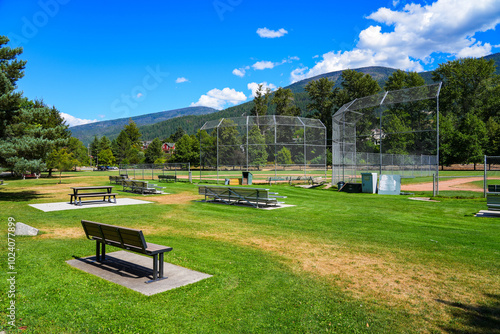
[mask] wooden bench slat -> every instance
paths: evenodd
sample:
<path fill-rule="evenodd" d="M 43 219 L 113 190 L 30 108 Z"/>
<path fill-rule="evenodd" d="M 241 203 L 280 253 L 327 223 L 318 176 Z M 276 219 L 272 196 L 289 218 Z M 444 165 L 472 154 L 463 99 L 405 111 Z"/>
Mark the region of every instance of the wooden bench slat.
<path fill-rule="evenodd" d="M 115 196 L 119 194 L 115 193 L 86 193 L 84 194 L 79 194 L 74 196 L 79 197 L 94 197 L 111 196 Z"/>

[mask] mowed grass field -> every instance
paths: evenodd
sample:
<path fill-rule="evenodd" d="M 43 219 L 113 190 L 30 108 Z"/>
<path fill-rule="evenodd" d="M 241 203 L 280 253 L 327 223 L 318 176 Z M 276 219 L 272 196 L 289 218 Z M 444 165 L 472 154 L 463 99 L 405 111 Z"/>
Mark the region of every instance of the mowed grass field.
<path fill-rule="evenodd" d="M 465 192 L 441 193 L 436 202 L 414 201 L 408 197 L 430 196 L 430 192 L 396 196 L 339 193 L 334 189 L 306 189 L 283 185 L 270 186 L 271 190 L 288 197 L 283 201 L 296 206 L 274 210 L 266 210 L 201 202 L 196 185 L 187 183 L 165 183 L 167 195 L 139 195 L 121 192 L 121 186 L 115 187 L 120 196 L 147 200 L 155 203 L 145 205 L 92 208 L 44 213 L 27 204 L 69 201 L 70 186 L 108 185 L 108 172 L 63 173 L 62 185 L 57 178 L 15 180 L 7 178 L 0 188 L 2 269 L 0 283 L 0 330 L 15 333 L 363 333 L 496 333 L 500 327 L 500 218 L 478 218 L 473 215 L 486 207 L 486 201 L 477 194 Z M 165 257 L 166 262 L 214 275 L 203 281 L 151 296 L 146 296 L 78 270 L 66 264 L 66 260 L 94 255 L 95 243 L 86 239 L 80 222 L 84 219 L 144 230 L 146 241 L 174 247 Z M 35 237 L 16 237 L 16 328 L 9 327 L 7 315 L 9 303 L 7 273 L 7 226 L 9 217 L 40 229 L 42 234 Z M 108 252 L 119 250 L 109 247 Z"/>

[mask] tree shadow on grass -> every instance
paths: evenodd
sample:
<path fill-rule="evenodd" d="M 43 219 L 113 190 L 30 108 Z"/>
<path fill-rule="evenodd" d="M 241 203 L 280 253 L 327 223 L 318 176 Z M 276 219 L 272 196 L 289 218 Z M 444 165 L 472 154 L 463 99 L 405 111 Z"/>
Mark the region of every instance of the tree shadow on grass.
<path fill-rule="evenodd" d="M 451 313 L 454 320 L 454 324 L 443 328 L 444 331 L 448 333 L 465 334 L 483 334 L 500 333 L 500 295 L 485 295 L 494 300 L 487 305 L 476 306 L 441 300 L 436 300 L 439 302 L 452 307 Z"/>
<path fill-rule="evenodd" d="M 39 199 L 44 197 L 44 195 L 38 193 L 38 192 L 31 190 L 28 190 L 24 191 L 11 192 L 1 191 L 0 194 L 0 202 L 20 202 L 29 201 L 35 199 Z"/>

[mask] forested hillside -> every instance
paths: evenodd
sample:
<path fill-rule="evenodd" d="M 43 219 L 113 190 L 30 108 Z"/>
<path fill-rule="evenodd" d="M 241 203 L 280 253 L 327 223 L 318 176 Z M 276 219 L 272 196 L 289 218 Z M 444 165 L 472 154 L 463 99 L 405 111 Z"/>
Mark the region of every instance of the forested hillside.
<path fill-rule="evenodd" d="M 203 115 L 215 112 L 218 110 L 207 107 L 187 107 L 189 108 L 184 108 L 148 114 L 139 116 L 122 118 L 118 119 L 99 122 L 76 126 L 69 129 L 72 133 L 72 136 L 79 139 L 86 145 L 91 142 L 95 135 L 99 137 L 105 136 L 111 139 L 116 138 L 125 125 L 128 124 L 131 118 L 138 126 L 152 124 L 184 116 Z"/>

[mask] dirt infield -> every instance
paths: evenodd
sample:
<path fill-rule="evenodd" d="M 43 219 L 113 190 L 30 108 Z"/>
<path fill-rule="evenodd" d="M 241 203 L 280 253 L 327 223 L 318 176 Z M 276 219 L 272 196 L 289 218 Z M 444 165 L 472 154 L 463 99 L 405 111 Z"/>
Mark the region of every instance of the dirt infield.
<path fill-rule="evenodd" d="M 473 191 L 482 192 L 484 188 L 471 183 L 477 181 L 482 181 L 483 177 L 470 177 L 466 178 L 459 178 L 447 180 L 439 180 L 439 191 Z M 406 191 L 433 191 L 433 182 L 428 183 L 419 183 L 407 185 L 401 185 L 401 190 Z"/>

